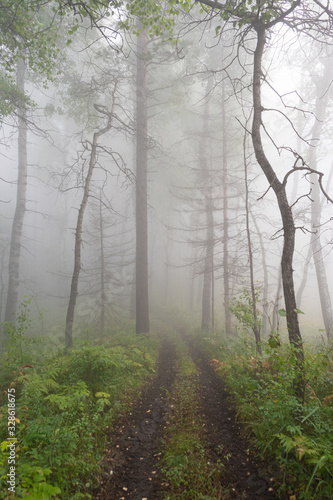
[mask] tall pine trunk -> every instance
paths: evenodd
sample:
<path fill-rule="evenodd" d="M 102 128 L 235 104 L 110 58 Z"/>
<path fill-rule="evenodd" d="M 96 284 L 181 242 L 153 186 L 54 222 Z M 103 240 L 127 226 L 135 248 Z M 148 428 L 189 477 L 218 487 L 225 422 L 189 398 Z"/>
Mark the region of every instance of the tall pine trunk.
<path fill-rule="evenodd" d="M 208 128 L 209 112 L 209 100 L 207 96 L 204 107 L 203 124 L 203 128 L 199 146 L 199 157 L 201 182 L 203 186 L 204 206 L 206 222 L 206 238 L 204 244 L 204 250 L 205 254 L 204 261 L 202 299 L 202 313 L 201 330 L 211 330 L 212 326 L 212 285 L 214 261 L 214 225 L 213 206 L 211 175 L 208 170 L 207 159 L 206 141 L 209 134 Z M 207 82 L 206 93 L 208 97 L 213 85 L 210 77 Z"/>
<path fill-rule="evenodd" d="M 258 354 L 262 355 L 260 328 L 258 320 L 257 305 L 257 300 L 255 287 L 254 274 L 254 269 L 253 254 L 251 234 L 250 223 L 249 193 L 248 184 L 248 169 L 245 156 L 245 137 L 244 139 L 244 154 L 245 176 L 245 199 L 246 221 L 246 229 L 248 249 L 249 264 L 250 278 L 250 283 L 251 297 L 252 307 L 253 323 L 252 328 L 255 338 L 256 346 L 256 350 Z"/>
<path fill-rule="evenodd" d="M 147 171 L 148 155 L 147 132 L 147 63 L 146 59 L 147 55 L 147 36 L 143 30 L 138 37 L 137 48 L 136 91 L 136 122 L 137 128 L 136 132 L 137 136 L 136 143 L 136 298 L 136 334 L 149 332 L 150 327 L 149 323 L 148 266 L 148 222 L 147 199 Z"/>
<path fill-rule="evenodd" d="M 105 287 L 106 275 L 105 268 L 104 241 L 104 224 L 102 206 L 102 199 L 100 195 L 99 212 L 99 228 L 100 250 L 100 300 L 101 304 L 100 317 L 100 331 L 101 335 L 104 335 L 105 325 L 105 320 L 106 298 Z"/>
<path fill-rule="evenodd" d="M 312 174 L 311 178 L 312 184 L 312 189 L 311 196 L 312 200 L 311 209 L 311 220 L 312 230 L 311 243 L 313 259 L 315 267 L 319 294 L 323 320 L 328 341 L 332 344 L 333 338 L 333 311 L 324 261 L 324 257 L 322 249 L 320 223 L 321 225 L 321 211 L 320 190 L 316 174 Z M 309 152 L 309 165 L 312 169 L 317 170 L 317 150 L 316 143 L 320 137 L 329 98 L 329 94 L 328 89 L 331 84 L 333 70 L 332 65 L 332 59 L 328 59 L 324 61 L 324 74 L 322 78 L 322 83 L 317 90 L 315 113 L 316 120 L 312 130 L 312 146 Z"/>
<path fill-rule="evenodd" d="M 229 263 L 229 240 L 228 201 L 228 164 L 227 151 L 226 120 L 225 99 L 226 101 L 225 92 L 225 83 L 223 79 L 222 84 L 222 149 L 223 147 L 222 156 L 222 171 L 223 193 L 223 275 L 224 297 L 223 305 L 224 307 L 224 315 L 225 333 L 227 336 L 231 336 L 231 312 L 229 308 L 230 298 L 230 286 Z"/>

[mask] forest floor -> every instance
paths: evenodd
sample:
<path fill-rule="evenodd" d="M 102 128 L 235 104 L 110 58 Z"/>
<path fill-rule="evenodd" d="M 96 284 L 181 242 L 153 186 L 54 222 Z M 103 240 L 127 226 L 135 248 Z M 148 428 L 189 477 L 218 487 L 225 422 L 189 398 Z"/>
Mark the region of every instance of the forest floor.
<path fill-rule="evenodd" d="M 165 337 L 162 342 L 155 376 L 143 391 L 128 413 L 123 417 L 110 436 L 110 444 L 105 451 L 99 491 L 92 497 L 97 500 L 159 500 L 178 497 L 172 496 L 168 497 L 168 483 L 163 479 L 160 466 L 162 455 L 162 442 L 165 431 L 169 423 L 173 385 L 177 377 L 175 344 Z M 196 345 L 187 340 L 189 354 L 198 369 L 198 395 L 197 410 L 203 423 L 202 430 L 206 454 L 211 462 L 219 464 L 221 471 L 220 480 L 226 495 L 215 497 L 221 499 L 273 500 L 278 498 L 271 480 L 272 474 L 271 465 L 262 463 L 243 436 L 242 425 L 238 422 L 228 394 L 221 379 L 210 365 L 209 360 Z M 180 493 L 179 498 L 208 498 L 203 496 L 184 496 Z"/>

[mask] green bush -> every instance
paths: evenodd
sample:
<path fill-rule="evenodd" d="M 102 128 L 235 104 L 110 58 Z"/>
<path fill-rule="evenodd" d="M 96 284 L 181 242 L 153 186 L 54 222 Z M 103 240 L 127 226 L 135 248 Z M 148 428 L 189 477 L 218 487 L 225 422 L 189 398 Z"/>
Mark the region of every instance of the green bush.
<path fill-rule="evenodd" d="M 7 422 L 8 404 L 7 392 L 9 387 L 15 390 L 16 402 L 15 435 L 16 439 L 16 498 L 47 499 L 57 498 L 66 499 L 90 498 L 89 492 L 95 483 L 108 432 L 125 401 L 125 396 L 138 391 L 145 380 L 153 373 L 158 350 L 158 339 L 153 335 L 145 337 L 126 332 L 116 335 L 104 346 L 85 343 L 65 356 L 62 351 L 49 348 L 46 340 L 27 339 L 25 326 L 26 318 L 16 327 L 11 326 L 10 338 L 7 352 L 3 355 L 0 381 L 3 397 L 0 413 L 0 440 L 2 448 L 0 458 L 0 498 L 9 498 L 7 481 L 9 469 L 8 428 Z"/>
<path fill-rule="evenodd" d="M 240 419 L 245 423 L 248 434 L 254 441 L 262 457 L 276 461 L 283 471 L 278 479 L 282 493 L 295 493 L 298 499 L 331 499 L 333 495 L 333 361 L 331 352 L 322 346 L 308 346 L 305 351 L 306 398 L 303 404 L 294 396 L 293 383 L 297 368 L 294 354 L 289 345 L 281 344 L 277 337 L 271 337 L 263 347 L 263 357 L 255 357 L 253 348 L 247 343 L 241 342 L 230 349 L 224 343 L 210 340 L 208 351 L 221 361 L 215 365 L 224 378 L 234 399 Z"/>

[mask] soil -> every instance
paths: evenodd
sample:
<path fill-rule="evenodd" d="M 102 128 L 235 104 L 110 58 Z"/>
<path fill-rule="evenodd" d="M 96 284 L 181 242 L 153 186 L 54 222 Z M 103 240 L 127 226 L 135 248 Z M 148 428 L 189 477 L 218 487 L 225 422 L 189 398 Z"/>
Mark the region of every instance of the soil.
<path fill-rule="evenodd" d="M 174 345 L 166 337 L 162 341 L 157 367 L 157 373 L 149 386 L 143 391 L 141 396 L 134 406 L 131 412 L 125 416 L 110 438 L 111 445 L 104 458 L 104 471 L 102 479 L 101 489 L 94 498 L 98 500 L 118 500 L 122 499 L 141 500 L 145 498 L 149 500 L 158 500 L 159 483 L 158 464 L 161 454 L 158 449 L 160 444 L 169 409 L 168 393 L 171 389 L 176 373 L 174 364 L 176 357 Z"/>
<path fill-rule="evenodd" d="M 168 392 L 170 392 L 176 375 L 174 362 L 176 356 L 173 344 L 166 337 L 162 343 L 155 377 L 141 395 L 129 414 L 124 417 L 110 437 L 110 449 L 106 449 L 102 467 L 104 471 L 100 479 L 100 489 L 93 498 L 97 500 L 160 500 L 165 497 L 166 489 L 161 482 L 159 471 L 159 462 L 161 455 L 161 441 L 168 416 L 169 408 Z M 205 421 L 204 430 L 209 455 L 214 463 L 219 459 L 223 466 L 223 486 L 229 490 L 228 499 L 267 500 L 277 499 L 268 464 L 262 463 L 249 448 L 248 444 L 242 436 L 242 426 L 237 422 L 235 412 L 230 401 L 230 397 L 221 380 L 202 353 L 196 347 L 190 346 L 190 354 L 200 373 L 201 397 L 198 407 Z"/>
<path fill-rule="evenodd" d="M 237 422 L 236 413 L 233 407 L 230 396 L 223 382 L 200 350 L 190 345 L 190 353 L 193 360 L 199 370 L 201 386 L 201 413 L 206 421 L 205 430 L 207 443 L 211 450 L 211 456 L 220 460 L 224 466 L 223 473 L 224 486 L 229 490 L 229 495 L 231 499 L 264 500 L 271 500 L 279 498 L 274 489 L 273 474 L 278 471 L 272 471 L 274 464 L 265 464 L 257 458 L 254 451 L 250 449 L 248 444 L 243 436 L 244 432 L 244 426 Z"/>

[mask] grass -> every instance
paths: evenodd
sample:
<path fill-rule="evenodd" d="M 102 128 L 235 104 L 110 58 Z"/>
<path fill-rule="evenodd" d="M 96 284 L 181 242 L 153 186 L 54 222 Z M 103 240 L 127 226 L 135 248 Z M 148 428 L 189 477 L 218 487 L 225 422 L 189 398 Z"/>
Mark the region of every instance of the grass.
<path fill-rule="evenodd" d="M 96 483 L 100 462 L 108 434 L 116 418 L 129 407 L 130 401 L 137 397 L 141 387 L 153 373 L 158 351 L 159 341 L 155 335 L 139 336 L 129 332 L 120 332 L 110 336 L 104 345 L 94 342 L 84 342 L 65 356 L 62 349 L 50 348 L 46 339 L 27 338 L 24 328 L 12 333 L 9 348 L 2 358 L 0 377 L 2 400 L 0 410 L 0 498 L 24 498 L 38 500 L 91 498 L 89 493 Z M 15 494 L 9 493 L 7 484 L 10 454 L 7 417 L 10 410 L 10 394 L 15 394 L 15 436 L 17 440 L 15 448 L 15 473 L 16 487 Z"/>
<path fill-rule="evenodd" d="M 203 423 L 197 408 L 198 397 L 198 372 L 184 345 L 178 338 L 177 343 L 177 375 L 171 396 L 171 412 L 163 443 L 163 455 L 161 463 L 161 470 L 164 482 L 167 486 L 167 492 L 164 498 L 169 500 L 186 499 L 193 500 L 200 499 L 210 500 L 224 498 L 220 483 L 221 472 L 223 473 L 221 464 L 217 463 L 213 464 L 209 459 L 202 433 Z"/>
<path fill-rule="evenodd" d="M 279 482 L 281 495 L 296 495 L 297 500 L 330 500 L 333 496 L 333 360 L 331 351 L 322 346 L 307 346 L 305 351 L 307 387 L 305 401 L 300 403 L 293 394 L 293 383 L 296 368 L 293 354 L 288 344 L 281 344 L 271 339 L 263 347 L 263 358 L 258 357 L 255 353 L 255 347 L 248 342 L 239 342 L 230 347 L 221 339 L 214 338 L 204 341 L 206 351 L 213 358 L 217 358 L 216 368 L 227 384 L 233 396 L 239 417 L 245 423 L 248 435 L 253 441 L 263 458 L 274 461 L 281 473 L 274 478 Z"/>

